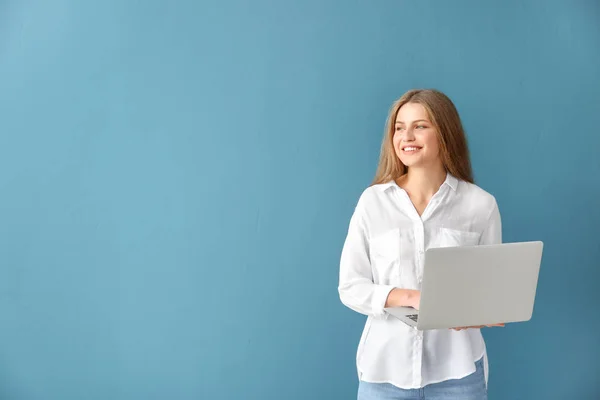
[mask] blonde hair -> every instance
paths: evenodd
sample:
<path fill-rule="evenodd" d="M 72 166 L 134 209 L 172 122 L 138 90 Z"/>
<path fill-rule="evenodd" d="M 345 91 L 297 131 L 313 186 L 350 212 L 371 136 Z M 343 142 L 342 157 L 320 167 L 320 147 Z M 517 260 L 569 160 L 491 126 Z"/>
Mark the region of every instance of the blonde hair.
<path fill-rule="evenodd" d="M 407 92 L 399 99 L 393 103 L 387 118 L 378 167 L 372 185 L 388 182 L 394 180 L 407 173 L 408 168 L 403 164 L 397 156 L 393 146 L 393 138 L 396 118 L 399 110 L 406 103 L 416 103 L 423 106 L 438 134 L 438 139 L 441 160 L 446 171 L 458 178 L 471 183 L 474 183 L 467 141 L 457 109 L 451 100 L 442 92 L 432 89 L 414 89 Z"/>

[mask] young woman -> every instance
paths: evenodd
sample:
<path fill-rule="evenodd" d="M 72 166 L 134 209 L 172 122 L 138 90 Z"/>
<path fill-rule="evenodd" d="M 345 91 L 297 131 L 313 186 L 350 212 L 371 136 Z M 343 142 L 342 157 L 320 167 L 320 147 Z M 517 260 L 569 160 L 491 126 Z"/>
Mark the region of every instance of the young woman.
<path fill-rule="evenodd" d="M 476 400 L 487 399 L 488 368 L 486 347 L 479 327 L 418 331 L 386 313 L 383 308 L 405 306 L 419 308 L 424 250 L 434 247 L 502 243 L 501 218 L 495 198 L 474 184 L 466 139 L 458 112 L 450 99 L 437 90 L 411 90 L 394 103 L 390 111 L 382 144 L 379 164 L 373 184 L 361 194 L 351 219 L 340 260 L 339 295 L 343 304 L 355 311 L 368 316 L 358 348 L 356 361 L 359 379 L 358 400 L 391 399 L 445 399 Z"/>

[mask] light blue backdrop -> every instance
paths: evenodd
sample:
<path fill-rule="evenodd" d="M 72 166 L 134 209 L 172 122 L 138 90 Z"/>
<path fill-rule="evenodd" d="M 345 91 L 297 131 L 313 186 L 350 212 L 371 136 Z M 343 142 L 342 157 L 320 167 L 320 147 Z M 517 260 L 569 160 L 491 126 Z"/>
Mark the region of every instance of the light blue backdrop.
<path fill-rule="evenodd" d="M 0 0 L 0 398 L 13 400 L 246 399 L 353 399 L 357 386 L 354 357 L 364 318 L 342 307 L 337 296 L 338 258 L 355 201 L 374 175 L 384 121 L 390 103 L 411 87 L 433 87 L 445 91 L 457 104 L 468 133 L 477 182 L 497 197 L 503 216 L 505 241 L 544 239 L 546 245 L 534 318 L 530 323 L 485 331 L 491 362 L 490 399 L 600 399 L 600 247 L 599 243 L 600 209 L 600 7 L 597 1 L 290 1 Z"/>

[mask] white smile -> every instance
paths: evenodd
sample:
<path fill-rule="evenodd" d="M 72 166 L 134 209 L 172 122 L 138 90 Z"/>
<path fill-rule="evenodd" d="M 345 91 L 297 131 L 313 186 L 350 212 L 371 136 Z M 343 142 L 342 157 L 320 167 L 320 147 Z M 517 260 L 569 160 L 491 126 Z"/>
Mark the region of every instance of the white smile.
<path fill-rule="evenodd" d="M 405 147 L 404 146 L 403 151 L 409 153 L 413 153 L 420 150 L 422 148 L 418 147 Z"/>

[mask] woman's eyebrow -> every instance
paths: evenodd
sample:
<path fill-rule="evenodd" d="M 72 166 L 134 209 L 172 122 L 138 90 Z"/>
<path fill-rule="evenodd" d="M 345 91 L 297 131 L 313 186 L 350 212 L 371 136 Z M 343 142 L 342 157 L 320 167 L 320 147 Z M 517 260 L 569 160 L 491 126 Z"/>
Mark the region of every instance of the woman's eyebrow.
<path fill-rule="evenodd" d="M 420 120 L 413 121 L 413 123 L 420 122 L 429 122 L 429 121 L 424 119 L 420 119 Z M 394 123 L 399 124 L 406 124 L 402 121 L 397 121 Z"/>

